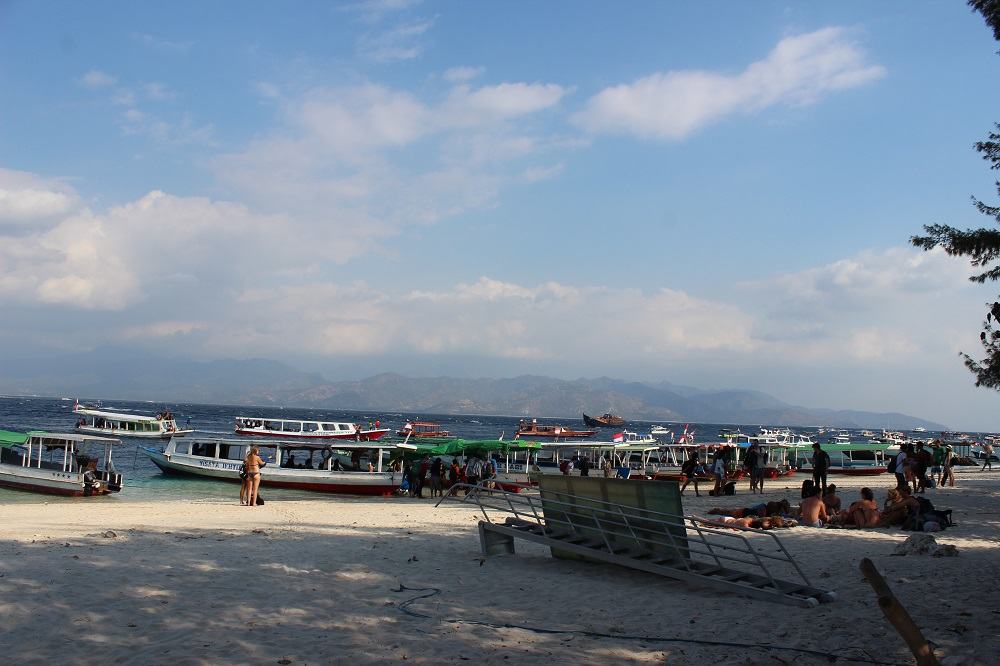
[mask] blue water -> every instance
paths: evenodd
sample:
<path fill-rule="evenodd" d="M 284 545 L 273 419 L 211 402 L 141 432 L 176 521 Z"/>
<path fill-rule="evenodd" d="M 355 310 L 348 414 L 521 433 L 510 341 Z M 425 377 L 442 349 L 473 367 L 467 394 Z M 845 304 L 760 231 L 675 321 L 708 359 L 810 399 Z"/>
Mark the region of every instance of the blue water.
<path fill-rule="evenodd" d="M 454 436 L 470 439 L 495 439 L 502 433 L 510 439 L 517 430 L 518 417 L 360 412 L 317 409 L 266 407 L 253 408 L 221 405 L 187 404 L 167 404 L 121 401 L 103 401 L 102 408 L 152 416 L 168 407 L 172 410 L 179 426 L 197 430 L 192 436 L 232 436 L 235 416 L 271 416 L 278 418 L 366 423 L 378 419 L 394 432 L 408 420 L 418 418 L 439 423 Z M 162 447 L 162 440 L 124 438 L 122 446 L 115 448 L 114 458 L 116 466 L 126 480 L 122 492 L 97 501 L 145 501 L 161 498 L 193 501 L 231 499 L 237 494 L 234 485 L 213 481 L 163 475 L 138 447 Z M 73 413 L 71 400 L 47 398 L 0 397 L 0 429 L 17 431 L 42 430 L 53 432 L 72 432 L 77 419 Z M 50 501 L 74 501 L 31 493 L 0 489 L 0 503 Z M 699 424 L 695 426 L 698 441 L 713 441 L 721 427 L 740 427 L 747 433 L 757 432 L 757 425 L 717 424 Z M 276 499 L 317 498 L 317 494 L 302 491 L 267 489 L 266 495 Z M 584 429 L 582 419 L 540 419 L 540 423 L 560 424 L 573 428 Z M 653 423 L 640 421 L 626 422 L 624 428 L 640 433 L 648 433 Z M 606 429 L 597 434 L 607 440 L 615 430 Z M 664 423 L 679 434 L 683 427 Z"/>

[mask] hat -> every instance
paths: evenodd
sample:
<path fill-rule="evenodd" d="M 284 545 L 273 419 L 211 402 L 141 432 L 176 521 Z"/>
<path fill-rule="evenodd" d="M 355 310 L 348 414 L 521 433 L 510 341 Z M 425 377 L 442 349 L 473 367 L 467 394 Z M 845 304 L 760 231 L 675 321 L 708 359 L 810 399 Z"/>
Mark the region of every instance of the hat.
<path fill-rule="evenodd" d="M 953 448 L 953 446 L 949 444 L 945 447 L 949 450 L 952 450 Z"/>

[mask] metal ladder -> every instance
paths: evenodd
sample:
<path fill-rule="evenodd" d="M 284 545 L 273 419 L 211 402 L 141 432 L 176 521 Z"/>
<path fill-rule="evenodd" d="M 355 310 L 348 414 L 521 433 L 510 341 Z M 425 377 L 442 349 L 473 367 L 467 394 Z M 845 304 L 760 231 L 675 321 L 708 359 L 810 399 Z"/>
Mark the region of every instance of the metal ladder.
<path fill-rule="evenodd" d="M 835 592 L 815 588 L 775 534 L 757 529 L 723 526 L 703 518 L 670 514 L 545 490 L 544 497 L 526 487 L 522 493 L 488 488 L 483 485 L 455 484 L 437 504 L 447 501 L 476 505 L 485 518 L 479 522 L 481 547 L 485 556 L 514 554 L 514 539 L 523 539 L 551 547 L 554 555 L 615 564 L 702 586 L 784 604 L 812 607 L 835 600 Z M 793 579 L 776 577 L 776 573 Z"/>

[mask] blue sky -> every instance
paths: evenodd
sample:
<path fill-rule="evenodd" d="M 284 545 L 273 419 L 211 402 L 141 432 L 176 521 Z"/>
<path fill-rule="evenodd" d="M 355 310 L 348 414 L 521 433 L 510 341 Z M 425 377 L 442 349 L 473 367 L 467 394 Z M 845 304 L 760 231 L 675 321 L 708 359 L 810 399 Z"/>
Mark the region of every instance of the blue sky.
<path fill-rule="evenodd" d="M 984 303 L 996 289 L 968 284 L 962 262 L 907 248 L 907 238 L 929 222 L 982 225 L 968 196 L 991 197 L 994 178 L 971 147 L 998 119 L 998 47 L 981 18 L 961 3 L 825 3 L 477 3 L 385 0 L 349 3 L 1 3 L 0 10 L 0 302 L 6 314 L 0 334 L 7 355 L 137 348 L 198 359 L 268 357 L 344 379 L 395 370 L 414 375 L 511 376 L 525 371 L 567 377 L 606 375 L 714 387 L 754 387 L 800 405 L 905 411 L 965 428 L 1000 429 L 996 394 L 975 389 L 956 352 L 974 351 Z"/>

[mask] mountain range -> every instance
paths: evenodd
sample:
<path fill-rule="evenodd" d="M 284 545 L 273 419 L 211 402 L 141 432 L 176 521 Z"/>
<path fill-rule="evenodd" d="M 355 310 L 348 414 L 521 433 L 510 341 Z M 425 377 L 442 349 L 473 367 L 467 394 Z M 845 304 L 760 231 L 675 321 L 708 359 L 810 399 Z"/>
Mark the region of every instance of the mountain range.
<path fill-rule="evenodd" d="M 117 353 L 112 355 L 91 354 L 62 356 L 57 359 L 6 359 L 0 382 L 0 392 L 23 395 L 52 395 L 165 402 L 276 406 L 437 414 L 473 414 L 578 419 L 583 411 L 596 416 L 609 411 L 624 416 L 627 420 L 839 427 L 945 430 L 945 425 L 904 414 L 813 408 L 789 404 L 760 391 L 740 389 L 706 390 L 667 382 L 647 383 L 608 378 L 566 380 L 532 375 L 501 379 L 486 378 L 408 377 L 390 372 L 355 381 L 331 381 L 317 373 L 304 372 L 279 362 L 259 359 L 243 360 L 191 361 Z"/>

